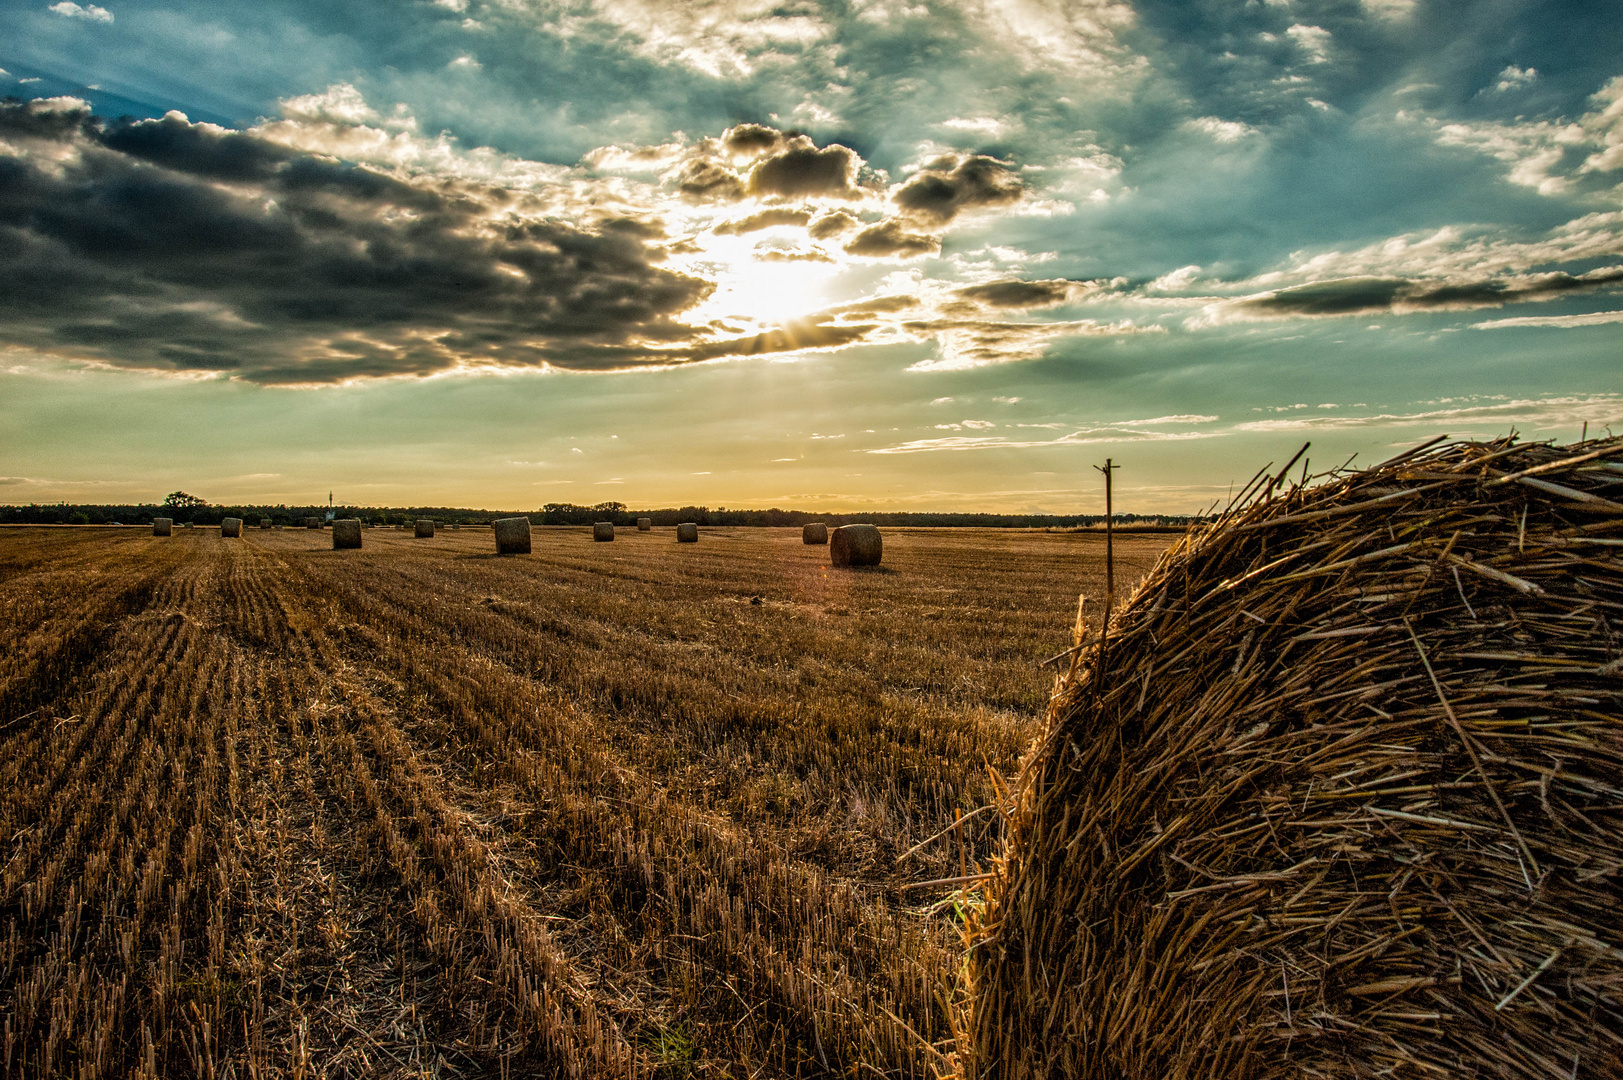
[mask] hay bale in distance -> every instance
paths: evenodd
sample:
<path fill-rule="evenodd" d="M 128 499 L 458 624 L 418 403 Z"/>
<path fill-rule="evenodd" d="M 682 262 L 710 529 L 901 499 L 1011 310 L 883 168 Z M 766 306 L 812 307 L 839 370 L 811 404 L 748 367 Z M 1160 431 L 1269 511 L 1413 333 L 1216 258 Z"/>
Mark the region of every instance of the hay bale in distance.
<path fill-rule="evenodd" d="M 433 538 L 435 534 L 435 521 L 431 519 L 417 519 L 415 522 L 415 538 Z"/>
<path fill-rule="evenodd" d="M 853 566 L 859 567 L 880 565 L 882 553 L 882 538 L 878 528 L 870 524 L 854 524 L 837 527 L 830 536 L 830 555 L 833 565 L 842 567 Z"/>
<path fill-rule="evenodd" d="M 332 523 L 332 549 L 357 549 L 362 547 L 362 525 L 358 519 L 335 519 Z"/>
<path fill-rule="evenodd" d="M 244 519 L 233 517 L 226 517 L 221 520 L 221 537 L 241 538 Z"/>
<path fill-rule="evenodd" d="M 678 543 L 696 543 L 699 537 L 697 524 L 692 522 L 678 524 L 676 538 Z"/>
<path fill-rule="evenodd" d="M 614 526 L 612 522 L 595 522 L 593 528 L 593 538 L 594 542 L 607 542 L 614 540 Z"/>
<path fill-rule="evenodd" d="M 194 528 L 194 522 L 189 521 L 182 524 L 185 529 L 190 529 Z"/>
<path fill-rule="evenodd" d="M 172 518 L 166 517 L 155 517 L 153 520 L 152 531 L 152 536 L 171 536 L 172 532 L 173 522 Z"/>
<path fill-rule="evenodd" d="M 531 550 L 531 523 L 527 517 L 514 517 L 495 520 L 493 524 L 497 554 L 529 554 Z"/>
<path fill-rule="evenodd" d="M 321 517 L 308 517 L 304 519 L 305 527 L 309 529 L 321 529 L 323 525 Z"/>
<path fill-rule="evenodd" d="M 272 528 L 273 524 L 272 519 L 268 518 L 261 518 L 258 527 L 262 530 L 268 530 Z"/>
<path fill-rule="evenodd" d="M 829 533 L 826 523 L 820 522 L 806 523 L 803 527 L 803 545 L 826 545 L 829 541 Z"/>
<path fill-rule="evenodd" d="M 1217 520 L 1193 528 L 1158 564 L 1114 622 L 1105 648 L 1093 641 L 1065 674 L 1040 742 L 1020 778 L 1008 842 L 970 953 L 975 998 L 962 1076 L 983 1079 L 1045 1076 L 1281 1080 L 1286 1078 L 1623 1076 L 1623 958 L 1616 931 L 1623 923 L 1623 655 L 1610 614 L 1623 599 L 1622 437 L 1561 448 L 1496 441 L 1417 449 L 1378 467 L 1303 488 L 1264 474 Z"/>
<path fill-rule="evenodd" d="M 636 522 L 636 527 L 638 531 L 651 531 L 652 526 L 652 522 L 651 518 L 645 517 L 639 517 Z"/>

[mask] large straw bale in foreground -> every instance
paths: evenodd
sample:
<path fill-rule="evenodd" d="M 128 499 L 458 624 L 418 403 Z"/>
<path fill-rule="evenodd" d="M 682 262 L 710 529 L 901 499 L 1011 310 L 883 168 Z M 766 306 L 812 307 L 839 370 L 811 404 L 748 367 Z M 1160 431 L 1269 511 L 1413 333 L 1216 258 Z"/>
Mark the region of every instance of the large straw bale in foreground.
<path fill-rule="evenodd" d="M 514 517 L 494 520 L 493 528 L 498 554 L 531 554 L 531 523 L 527 517 Z"/>
<path fill-rule="evenodd" d="M 1193 529 L 1158 565 L 1120 615 L 1104 653 L 1091 645 L 1063 682 L 1044 737 L 1020 778 L 1009 848 L 971 951 L 975 996 L 964 1070 L 968 1077 L 1075 1077 L 1120 1080 L 1259 1080 L 1266 1078 L 1623 1076 L 1623 504 L 1623 438 L 1566 447 L 1460 444 L 1405 455 L 1378 468 L 1270 497 L 1277 484 L 1266 476 L 1215 523 Z"/>
<path fill-rule="evenodd" d="M 614 524 L 611 522 L 595 522 L 593 528 L 593 540 L 597 542 L 606 542 L 613 541 L 614 537 Z"/>
<path fill-rule="evenodd" d="M 436 524 L 433 519 L 416 519 L 415 524 L 415 538 L 433 538 L 435 535 L 435 528 Z"/>
<path fill-rule="evenodd" d="M 826 545 L 829 541 L 829 533 L 826 523 L 819 522 L 803 524 L 803 545 Z"/>
<path fill-rule="evenodd" d="M 698 539 L 698 528 L 697 523 L 688 522 L 677 524 L 677 543 L 696 543 Z"/>
<path fill-rule="evenodd" d="M 157 536 L 171 536 L 172 532 L 173 522 L 172 518 L 166 517 L 155 517 L 153 520 L 152 535 Z"/>
<path fill-rule="evenodd" d="M 333 549 L 357 549 L 362 547 L 362 526 L 359 519 L 335 519 L 332 523 L 331 536 Z"/>
<path fill-rule="evenodd" d="M 243 519 L 234 517 L 226 517 L 221 519 L 220 529 L 222 537 L 241 538 L 243 525 Z"/>
<path fill-rule="evenodd" d="M 837 527 L 830 536 L 830 560 L 834 566 L 878 566 L 882 556 L 882 537 L 878 528 L 870 524 L 855 524 Z"/>

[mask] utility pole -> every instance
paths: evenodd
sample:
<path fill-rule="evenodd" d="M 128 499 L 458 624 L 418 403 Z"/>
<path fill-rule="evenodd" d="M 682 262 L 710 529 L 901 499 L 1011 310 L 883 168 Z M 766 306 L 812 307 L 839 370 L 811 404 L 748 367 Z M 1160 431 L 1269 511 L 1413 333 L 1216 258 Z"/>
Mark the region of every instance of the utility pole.
<path fill-rule="evenodd" d="M 1113 525 L 1112 472 L 1119 467 L 1113 465 L 1113 459 L 1108 458 L 1104 466 L 1094 466 L 1104 475 L 1106 507 L 1106 535 L 1107 547 L 1106 590 L 1104 624 L 1101 634 L 1102 641 L 1109 631 L 1114 595 L 1113 566 Z"/>

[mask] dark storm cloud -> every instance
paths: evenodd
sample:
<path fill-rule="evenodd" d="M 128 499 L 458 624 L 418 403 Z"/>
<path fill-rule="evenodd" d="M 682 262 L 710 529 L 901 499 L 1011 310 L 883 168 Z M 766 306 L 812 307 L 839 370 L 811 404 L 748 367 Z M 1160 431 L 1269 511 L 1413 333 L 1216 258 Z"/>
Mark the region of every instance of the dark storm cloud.
<path fill-rule="evenodd" d="M 683 163 L 675 177 L 677 189 L 685 196 L 698 201 L 738 201 L 746 196 L 746 188 L 743 182 L 733 170 L 716 161 L 700 158 Z"/>
<path fill-rule="evenodd" d="M 899 256 L 910 257 L 937 253 L 940 249 L 940 238 L 908 232 L 898 219 L 890 219 L 866 227 L 843 247 L 848 254 L 876 258 Z"/>
<path fill-rule="evenodd" d="M 424 375 L 462 365 L 569 365 L 569 356 L 614 346 L 625 364 L 679 362 L 699 332 L 675 320 L 712 291 L 710 282 L 657 268 L 659 226 L 621 216 L 588 228 L 525 212 L 524 193 L 444 178 L 417 182 L 291 150 L 248 135 L 167 118 L 130 124 L 102 122 L 73 102 L 0 104 L 0 317 L 5 343 L 72 353 L 118 366 L 227 373 L 263 383 L 307 383 L 395 375 Z"/>
<path fill-rule="evenodd" d="M 768 209 L 745 217 L 717 225 L 713 231 L 718 234 L 727 235 L 739 235 L 776 226 L 806 226 L 811 219 L 810 211 L 786 209 Z"/>
<path fill-rule="evenodd" d="M 767 151 L 775 149 L 783 143 L 784 135 L 775 129 L 755 123 L 744 123 L 729 129 L 723 134 L 722 143 L 730 153 L 740 156 L 756 156 Z"/>
<path fill-rule="evenodd" d="M 788 141 L 784 149 L 759 161 L 749 173 L 748 189 L 751 194 L 796 197 L 826 197 L 850 199 L 861 195 L 853 183 L 862 160 L 849 148 L 836 144 L 819 149 L 806 137 L 800 136 Z"/>
<path fill-rule="evenodd" d="M 932 161 L 894 192 L 892 199 L 903 212 L 940 225 L 949 222 L 961 211 L 978 207 L 1005 206 L 1018 201 L 1025 193 L 1025 186 L 1017 175 L 996 159 L 977 155 L 959 157 L 950 155 Z"/>
<path fill-rule="evenodd" d="M 1324 281 L 1258 294 L 1214 305 L 1209 310 L 1216 319 L 1234 318 L 1245 319 L 1336 316 L 1497 307 L 1510 303 L 1548 300 L 1569 293 L 1603 287 L 1623 282 L 1623 267 L 1608 267 L 1575 276 L 1563 271 L 1456 282 L 1388 277 L 1356 277 Z"/>
<path fill-rule="evenodd" d="M 811 221 L 808 227 L 808 235 L 814 239 L 829 239 L 845 232 L 859 224 L 858 219 L 843 211 L 836 210 L 824 214 Z"/>
<path fill-rule="evenodd" d="M 1080 283 L 1064 280 L 1008 280 L 966 287 L 955 291 L 956 296 L 973 304 L 996 308 L 1029 309 L 1048 307 L 1067 302 L 1086 286 Z"/>

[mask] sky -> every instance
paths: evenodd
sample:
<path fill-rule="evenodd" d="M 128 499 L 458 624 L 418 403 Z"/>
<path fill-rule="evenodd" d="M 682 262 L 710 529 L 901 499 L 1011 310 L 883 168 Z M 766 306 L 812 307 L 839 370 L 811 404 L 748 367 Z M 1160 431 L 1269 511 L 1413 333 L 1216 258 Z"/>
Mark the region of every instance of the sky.
<path fill-rule="evenodd" d="M 532 508 L 551 503 L 1074 513 L 1102 509 L 1098 463 L 1115 462 L 1119 511 L 1196 513 L 1311 440 L 1310 470 L 1377 461 L 1434 436 L 1572 439 L 1623 427 L 1623 5 L 1495 0 L 803 0 L 164 0 L 160 2 L 0 0 L 0 503 L 155 501 L 180 488 L 216 503 L 265 502 Z"/>

